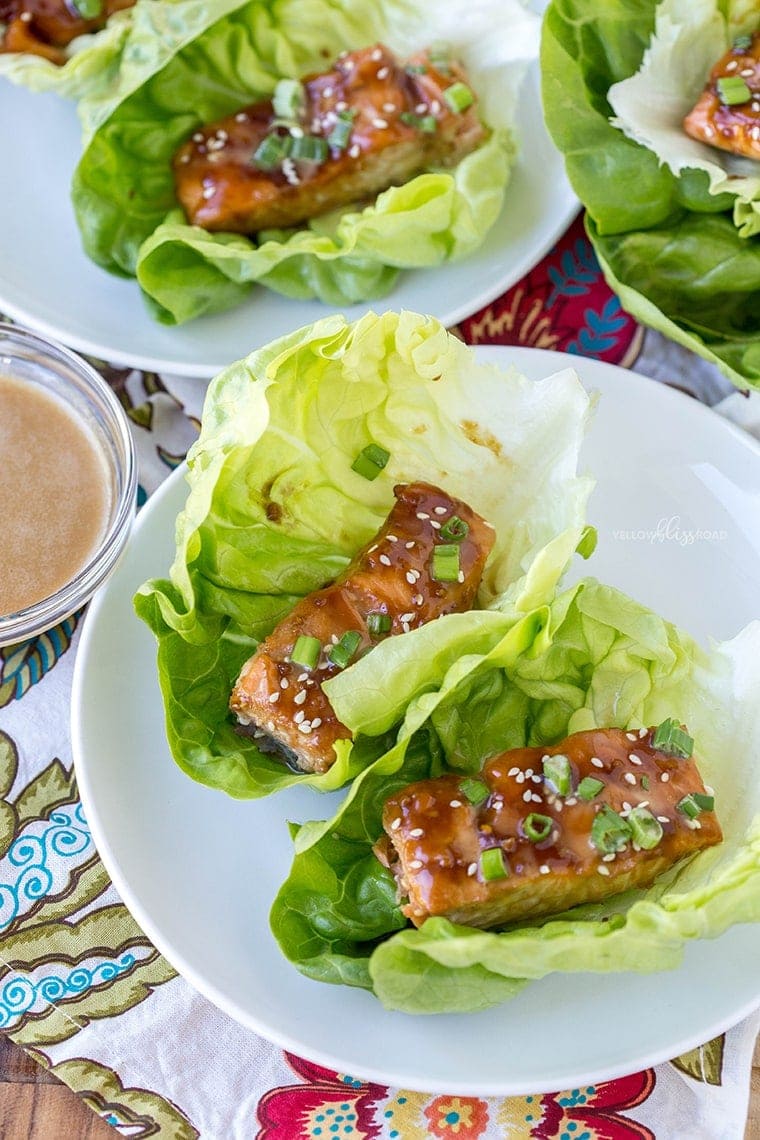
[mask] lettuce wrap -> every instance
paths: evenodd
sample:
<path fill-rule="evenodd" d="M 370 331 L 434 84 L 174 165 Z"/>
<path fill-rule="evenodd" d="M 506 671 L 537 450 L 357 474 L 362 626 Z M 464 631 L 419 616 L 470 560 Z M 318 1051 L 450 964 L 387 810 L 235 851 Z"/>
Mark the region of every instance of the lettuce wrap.
<path fill-rule="evenodd" d="M 431 7 L 418 0 L 389 0 L 381 6 L 362 0 L 181 0 L 173 5 L 171 34 L 159 34 L 153 26 L 158 18 L 153 0 L 138 0 L 131 34 L 124 45 L 119 88 L 111 100 L 82 105 L 87 143 L 73 180 L 72 198 L 86 253 L 112 273 L 137 277 L 152 313 L 164 323 L 177 323 L 236 305 L 259 283 L 289 297 L 320 299 L 336 306 L 376 298 L 390 291 L 400 268 L 427 267 L 465 256 L 479 246 L 500 212 L 512 162 L 511 128 L 519 85 L 538 48 L 538 20 L 517 0 L 487 0 L 474 11 L 462 1 Z M 320 71 L 342 51 L 380 40 L 402 57 L 434 43 L 444 43 L 464 61 L 490 133 L 485 142 L 451 170 L 431 170 L 380 194 L 372 205 L 358 204 L 315 219 L 298 229 L 263 231 L 255 237 L 210 232 L 187 224 L 175 196 L 170 159 L 195 128 L 272 94 L 278 79 Z"/>
<path fill-rule="evenodd" d="M 441 630 L 439 653 L 451 648 L 454 661 L 438 685 L 431 684 L 407 705 L 397 743 L 357 778 L 336 816 L 325 825 L 292 826 L 298 854 L 272 908 L 271 927 L 285 955 L 309 978 L 371 989 L 387 1007 L 415 1014 L 480 1010 L 509 998 L 528 982 L 554 971 L 653 971 L 678 966 L 687 939 L 717 936 L 734 923 L 760 921 L 760 726 L 756 714 L 760 677 L 760 623 L 755 622 L 733 640 L 704 651 L 677 628 L 618 591 L 587 578 L 532 615 L 495 610 L 460 617 L 479 620 L 479 644 L 466 654 Z M 630 892 L 538 922 L 517 923 L 499 932 L 476 930 L 433 917 L 414 930 L 400 913 L 393 876 L 372 854 L 372 845 L 382 833 L 381 814 L 384 800 L 408 783 L 447 771 L 476 773 L 486 758 L 509 748 L 554 743 L 573 731 L 612 726 L 634 729 L 662 722 L 670 715 L 688 724 L 703 779 L 712 787 L 725 841 L 670 870 L 647 890 Z M 351 685 L 347 675 L 333 681 L 330 696 L 337 713 L 352 728 L 376 720 L 380 707 L 395 700 L 391 687 L 379 695 L 369 686 Z"/>
<path fill-rule="evenodd" d="M 569 179 L 586 208 L 587 228 L 607 279 L 628 312 L 717 365 L 740 388 L 760 385 L 760 171 L 750 159 L 741 164 L 742 178 L 731 158 L 698 144 L 677 130 L 676 117 L 697 99 L 710 69 L 737 33 L 756 27 L 760 19 L 756 5 L 743 0 L 664 0 L 617 0 L 601 8 L 590 0 L 553 0 L 544 19 L 541 53 L 543 102 L 548 129 L 564 156 Z"/>
<path fill-rule="evenodd" d="M 195 779 L 239 797 L 258 797 L 299 782 L 332 791 L 387 752 L 407 702 L 440 680 L 467 643 L 472 651 L 485 651 L 493 632 L 489 626 L 477 635 L 486 610 L 448 617 L 382 643 L 342 675 L 362 693 L 363 662 L 376 661 L 376 677 L 391 677 L 399 655 L 414 659 L 420 644 L 428 646 L 424 669 L 411 663 L 394 685 L 394 716 L 367 717 L 353 744 L 342 742 L 335 764 L 323 775 L 302 775 L 259 751 L 253 739 L 238 735 L 228 709 L 229 695 L 242 664 L 300 598 L 334 579 L 382 524 L 393 502 L 393 484 L 425 479 L 464 499 L 496 528 L 496 542 L 486 567 L 478 601 L 511 626 L 510 613 L 538 611 L 551 596 L 579 541 L 584 555 L 590 551 L 583 518 L 592 481 L 576 472 L 591 401 L 570 369 L 534 384 L 515 372 L 477 363 L 473 353 L 433 319 L 407 313 L 370 314 L 352 325 L 336 315 L 278 340 L 222 372 L 208 388 L 201 435 L 188 456 L 189 497 L 176 525 L 176 557 L 168 579 L 149 582 L 135 596 L 136 610 L 158 637 L 158 667 L 171 750 L 178 764 Z M 356 455 L 371 441 L 391 453 L 387 465 L 373 482 L 350 470 Z M 535 616 L 525 626 L 525 644 L 534 636 Z"/>

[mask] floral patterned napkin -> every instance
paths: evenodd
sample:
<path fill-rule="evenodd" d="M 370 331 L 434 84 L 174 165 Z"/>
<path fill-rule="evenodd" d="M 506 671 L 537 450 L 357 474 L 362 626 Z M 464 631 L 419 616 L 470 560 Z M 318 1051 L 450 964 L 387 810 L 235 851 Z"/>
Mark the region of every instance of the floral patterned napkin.
<path fill-rule="evenodd" d="M 193 990 L 147 940 L 117 895 L 98 857 L 77 795 L 68 725 L 72 674 L 82 612 L 44 635 L 0 650 L 0 1029 L 63 1080 L 124 1137 L 225 1140 L 411 1140 L 428 1137 L 485 1140 L 534 1137 L 543 1140 L 742 1140 L 746 1120 L 753 1046 L 760 1026 L 760 1011 L 716 1039 L 671 1062 L 609 1082 L 542 1095 L 491 1098 L 432 1095 L 365 1082 L 359 1074 L 336 1073 L 284 1052 L 236 1024 Z M 747 401 L 706 364 L 635 324 L 607 289 L 580 224 L 576 223 L 543 261 L 504 296 L 461 323 L 457 331 L 469 343 L 520 344 L 562 350 L 623 364 L 685 388 L 760 436 L 757 394 Z M 95 361 L 116 391 L 131 421 L 138 448 L 141 504 L 182 459 L 197 433 L 205 385 L 196 381 L 117 368 Z"/>

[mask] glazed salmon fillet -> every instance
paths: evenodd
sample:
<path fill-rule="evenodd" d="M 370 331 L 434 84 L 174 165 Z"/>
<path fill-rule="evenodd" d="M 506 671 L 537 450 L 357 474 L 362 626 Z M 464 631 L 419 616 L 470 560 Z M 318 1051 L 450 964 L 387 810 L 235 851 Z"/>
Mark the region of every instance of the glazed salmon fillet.
<path fill-rule="evenodd" d="M 102 0 L 92 8 L 92 15 L 88 17 L 81 14 L 74 3 L 67 0 L 0 0 L 0 52 L 22 52 L 40 55 L 57 64 L 63 64 L 67 58 L 64 49 L 74 38 L 101 29 L 111 14 L 134 5 L 134 0 Z"/>
<path fill-rule="evenodd" d="M 364 201 L 432 166 L 452 166 L 482 143 L 486 135 L 477 115 L 475 98 L 458 63 L 423 53 L 402 64 L 382 44 L 343 54 L 330 70 L 290 85 L 292 122 L 286 126 L 271 100 L 256 103 L 195 132 L 173 158 L 176 193 L 189 221 L 208 230 L 251 234 L 270 227 L 290 227 L 346 204 Z"/>
<path fill-rule="evenodd" d="M 458 923 L 484 928 L 558 913 L 578 904 L 594 902 L 629 889 L 646 887 L 675 863 L 722 840 L 720 826 L 694 760 L 666 743 L 659 744 L 662 726 L 631 733 L 616 729 L 577 732 L 551 748 L 520 748 L 492 758 L 475 780 L 451 774 L 414 783 L 388 799 L 383 812 L 384 835 L 375 853 L 396 875 L 403 912 L 419 927 L 430 916 L 443 916 Z M 691 740 L 673 721 L 671 726 L 681 739 Z"/>
<path fill-rule="evenodd" d="M 360 552 L 338 580 L 302 599 L 242 667 L 229 704 L 238 721 L 252 730 L 260 748 L 274 752 L 304 772 L 324 772 L 333 764 L 336 741 L 350 739 L 350 731 L 337 719 L 321 684 L 388 636 L 404 634 L 443 615 L 468 610 L 473 606 L 487 558 L 494 543 L 494 530 L 466 504 L 433 485 L 414 483 L 395 487 L 396 502 L 380 532 Z M 311 654 L 306 664 L 293 659 L 305 645 Z M 442 568 L 435 550 L 446 554 L 447 567 Z M 447 535 L 453 528 L 457 532 L 453 542 Z"/>
<path fill-rule="evenodd" d="M 760 160 L 760 30 L 752 36 L 742 36 L 735 40 L 733 46 L 715 65 L 700 99 L 684 121 L 684 130 L 692 137 L 711 146 L 751 159 Z"/>

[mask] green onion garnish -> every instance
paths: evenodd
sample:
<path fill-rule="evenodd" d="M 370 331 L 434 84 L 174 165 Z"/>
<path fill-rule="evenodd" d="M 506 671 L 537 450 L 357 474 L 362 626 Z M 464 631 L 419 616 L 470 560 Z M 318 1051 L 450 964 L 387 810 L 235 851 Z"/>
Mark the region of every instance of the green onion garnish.
<path fill-rule="evenodd" d="M 352 470 L 366 479 L 371 481 L 375 479 L 386 465 L 390 457 L 390 453 L 383 448 L 376 444 L 370 444 L 363 449 L 352 464 Z"/>
<path fill-rule="evenodd" d="M 434 115 L 427 115 L 421 116 L 414 113 L 404 111 L 399 116 L 400 120 L 407 125 L 416 129 L 424 133 L 434 133 L 437 129 L 437 121 Z"/>
<path fill-rule="evenodd" d="M 587 559 L 592 555 L 597 546 L 598 536 L 596 528 L 590 525 L 585 526 L 580 539 L 576 547 L 576 551 L 582 558 Z"/>
<path fill-rule="evenodd" d="M 367 628 L 371 636 L 376 637 L 389 632 L 392 626 L 392 620 L 389 614 L 381 612 L 372 612 L 367 615 Z"/>
<path fill-rule="evenodd" d="M 622 850 L 630 840 L 632 836 L 632 830 L 627 821 L 606 805 L 603 805 L 595 817 L 591 830 L 591 841 L 596 848 L 604 853 L 612 853 Z"/>
<path fill-rule="evenodd" d="M 251 161 L 264 170 L 270 170 L 279 165 L 283 158 L 287 157 L 293 140 L 288 136 L 282 136 L 275 134 L 269 134 L 264 138 L 255 151 Z"/>
<path fill-rule="evenodd" d="M 349 630 L 344 633 L 336 645 L 335 643 L 328 652 L 328 658 L 332 663 L 340 668 L 346 668 L 357 649 L 362 639 L 362 634 L 354 630 Z"/>
<path fill-rule="evenodd" d="M 648 791 L 650 787 L 650 781 L 648 776 L 644 775 L 641 778 L 640 783 L 643 790 Z"/>
<path fill-rule="evenodd" d="M 432 46 L 429 50 L 428 55 L 431 65 L 442 74 L 449 75 L 451 71 L 451 58 L 447 46 Z"/>
<path fill-rule="evenodd" d="M 750 100 L 752 93 L 744 79 L 740 76 L 733 75 L 719 78 L 716 83 L 716 87 L 719 98 L 723 104 L 729 106 L 741 104 Z"/>
<path fill-rule="evenodd" d="M 473 806 L 478 806 L 486 800 L 490 794 L 490 790 L 485 783 L 476 779 L 468 778 L 462 780 L 460 784 L 460 790 Z"/>
<path fill-rule="evenodd" d="M 749 35 L 739 35 L 734 41 L 732 45 L 732 52 L 739 54 L 747 52 L 751 49 L 752 41 L 752 37 Z"/>
<path fill-rule="evenodd" d="M 491 847 L 482 851 L 480 858 L 480 868 L 484 881 L 492 881 L 508 877 L 509 870 L 505 860 L 503 851 L 501 847 Z"/>
<path fill-rule="evenodd" d="M 272 101 L 275 114 L 279 117 L 289 119 L 296 117 L 303 106 L 305 101 L 303 85 L 296 79 L 280 79 L 276 85 Z"/>
<path fill-rule="evenodd" d="M 454 544 L 445 544 L 434 547 L 432 559 L 432 576 L 435 581 L 452 582 L 458 580 L 460 572 L 459 546 Z"/>
<path fill-rule="evenodd" d="M 650 850 L 657 846 L 662 838 L 663 834 L 663 829 L 660 823 L 646 807 L 637 806 L 628 814 L 628 822 L 630 826 L 633 840 L 641 849 Z"/>
<path fill-rule="evenodd" d="M 102 14 L 103 6 L 101 0 L 73 0 L 73 5 L 77 12 L 85 19 L 93 19 L 97 18 Z"/>
<path fill-rule="evenodd" d="M 551 817 L 538 813 L 530 813 L 522 822 L 522 829 L 526 837 L 532 842 L 538 843 L 548 838 L 552 831 L 553 827 L 553 821 Z"/>
<path fill-rule="evenodd" d="M 308 669 L 313 669 L 316 665 L 319 659 L 322 646 L 318 638 L 301 634 L 297 639 L 290 655 L 290 659 L 292 663 L 302 665 Z"/>
<path fill-rule="evenodd" d="M 323 137 L 305 135 L 301 137 L 293 138 L 289 155 L 293 160 L 311 162 L 322 164 L 328 156 L 328 143 Z"/>
<path fill-rule="evenodd" d="M 474 95 L 470 88 L 465 84 L 461 82 L 455 82 L 443 92 L 443 98 L 452 110 L 456 113 L 461 113 L 474 103 Z"/>
<path fill-rule="evenodd" d="M 571 788 L 572 776 L 569 758 L 563 754 L 544 756 L 543 763 L 543 772 L 544 780 L 549 783 L 558 795 L 564 797 L 569 795 Z"/>
<path fill-rule="evenodd" d="M 426 70 L 425 66 L 421 64 L 407 64 L 405 68 L 406 73 L 411 75 L 424 74 Z"/>
<path fill-rule="evenodd" d="M 338 118 L 331 132 L 327 138 L 329 146 L 342 150 L 346 148 L 350 140 L 353 120 L 355 113 L 354 111 L 339 112 Z"/>
<path fill-rule="evenodd" d="M 690 819 L 695 819 L 704 811 L 710 811 L 714 810 L 714 797 L 697 793 L 692 793 L 683 797 L 676 806 L 684 814 Z"/>
<path fill-rule="evenodd" d="M 652 738 L 652 747 L 682 758 L 690 758 L 693 752 L 694 739 L 681 728 L 678 722 L 672 718 L 668 718 L 656 728 Z"/>
<path fill-rule="evenodd" d="M 469 532 L 469 526 L 466 521 L 455 515 L 450 517 L 442 527 L 439 532 L 441 537 L 449 541 L 458 542 L 462 542 L 466 537 Z"/>
<path fill-rule="evenodd" d="M 604 788 L 604 782 L 594 777 L 588 776 L 582 779 L 577 787 L 576 794 L 578 798 L 587 802 L 593 800 Z"/>

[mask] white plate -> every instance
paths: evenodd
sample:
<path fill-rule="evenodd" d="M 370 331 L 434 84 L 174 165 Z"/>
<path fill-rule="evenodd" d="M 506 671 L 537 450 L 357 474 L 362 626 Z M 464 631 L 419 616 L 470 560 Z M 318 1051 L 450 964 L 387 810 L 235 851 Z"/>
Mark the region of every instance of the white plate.
<path fill-rule="evenodd" d="M 449 326 L 488 303 L 525 275 L 563 233 L 579 208 L 568 182 L 561 157 L 546 133 L 541 112 L 537 67 L 526 83 L 517 118 L 521 150 L 505 199 L 504 209 L 482 248 L 463 261 L 428 270 L 402 272 L 390 295 L 373 303 L 339 310 L 315 301 L 289 300 L 261 287 L 235 309 L 170 329 L 150 318 L 135 281 L 113 277 L 84 256 L 70 201 L 70 181 L 80 153 L 79 130 L 74 107 L 52 96 L 32 95 L 1 81 L 0 152 L 14 159 L 0 164 L 0 199 L 6 219 L 0 256 L 0 309 L 15 319 L 78 350 L 114 363 L 207 378 L 258 346 L 338 310 L 352 320 L 366 312 L 407 309 L 433 315 Z"/>
<path fill-rule="evenodd" d="M 511 1002 L 481 1014 L 417 1017 L 388 1012 L 367 992 L 321 984 L 303 977 L 281 956 L 268 927 L 268 909 L 290 865 L 291 851 L 285 821 L 324 816 L 335 801 L 300 788 L 259 801 L 239 802 L 194 783 L 173 764 L 165 741 L 152 635 L 133 616 L 131 595 L 146 577 L 165 574 L 173 555 L 173 522 L 186 497 L 181 472 L 171 477 L 143 511 L 123 561 L 89 611 L 77 657 L 73 699 L 73 743 L 79 786 L 97 847 L 118 890 L 142 928 L 187 980 L 234 1019 L 289 1049 L 339 1071 L 417 1090 L 477 1095 L 554 1091 L 635 1071 L 705 1042 L 760 1004 L 760 926 L 735 928 L 717 940 L 692 943 L 677 971 L 651 975 L 555 975 L 530 985 Z M 584 461 L 598 480 L 589 512 L 600 533 L 593 573 L 631 593 L 701 637 L 730 637 L 758 614 L 757 587 L 760 571 L 760 448 L 709 410 L 673 390 L 613 366 L 538 350 L 490 348 L 477 355 L 519 368 L 534 379 L 574 363 L 586 384 L 602 393 L 599 409 L 585 448 Z M 724 537 L 681 545 L 678 540 L 625 540 L 619 532 L 651 531 L 677 515 L 679 530 L 719 532 Z"/>

